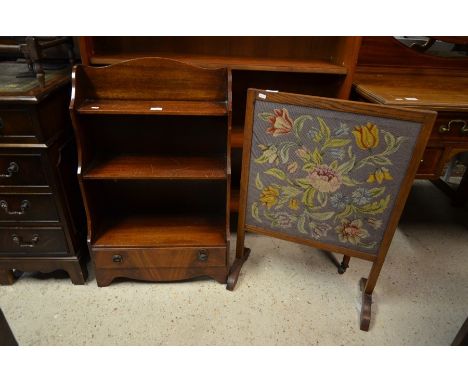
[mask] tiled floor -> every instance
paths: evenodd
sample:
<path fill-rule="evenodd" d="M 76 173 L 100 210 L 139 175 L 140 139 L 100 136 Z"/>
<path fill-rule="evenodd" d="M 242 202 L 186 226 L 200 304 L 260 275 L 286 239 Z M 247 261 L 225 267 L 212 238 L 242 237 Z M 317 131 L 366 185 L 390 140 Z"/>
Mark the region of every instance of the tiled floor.
<path fill-rule="evenodd" d="M 358 280 L 369 272 L 370 264 L 364 261 L 352 259 L 350 269 L 342 276 L 338 275 L 335 267 L 323 252 L 303 246 L 254 235 L 248 235 L 247 243 L 252 249 L 252 255 L 245 265 L 235 292 L 227 292 L 223 285 L 208 279 L 177 283 L 117 282 L 106 288 L 97 288 L 92 271 L 87 286 L 73 286 L 67 278 L 46 278 L 22 277 L 11 287 L 0 287 L 0 305 L 20 345 L 167 345 L 342 345 L 449 345 L 468 315 L 468 208 L 455 210 L 443 195 L 430 182 L 418 181 L 414 186 L 375 291 L 371 329 L 367 334 L 359 330 L 358 317 L 360 302 Z"/>

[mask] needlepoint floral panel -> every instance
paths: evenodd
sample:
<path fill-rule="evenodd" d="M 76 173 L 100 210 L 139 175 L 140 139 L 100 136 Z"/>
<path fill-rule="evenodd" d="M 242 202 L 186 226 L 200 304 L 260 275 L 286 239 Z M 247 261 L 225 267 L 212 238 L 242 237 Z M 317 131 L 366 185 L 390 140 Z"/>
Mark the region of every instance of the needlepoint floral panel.
<path fill-rule="evenodd" d="M 331 244 L 377 255 L 393 208 L 415 146 L 422 125 L 418 123 L 379 117 L 262 101 L 258 99 L 255 104 L 249 179 L 245 224 L 297 237 Z"/>

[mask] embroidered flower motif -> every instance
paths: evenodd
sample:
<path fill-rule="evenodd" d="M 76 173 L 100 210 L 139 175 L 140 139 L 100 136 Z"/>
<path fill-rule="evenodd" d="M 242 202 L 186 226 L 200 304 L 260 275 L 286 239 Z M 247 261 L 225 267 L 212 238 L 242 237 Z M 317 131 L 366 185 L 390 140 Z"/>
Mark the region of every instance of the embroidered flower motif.
<path fill-rule="evenodd" d="M 335 192 L 330 198 L 330 199 L 332 206 L 336 208 L 341 209 L 345 208 L 350 202 L 350 198 L 346 195 L 344 195 L 340 192 Z"/>
<path fill-rule="evenodd" d="M 269 186 L 263 189 L 260 197 L 260 201 L 269 209 L 274 205 L 276 204 L 279 196 L 279 189 L 275 187 L 271 186 Z"/>
<path fill-rule="evenodd" d="M 385 180 L 393 180 L 393 178 L 388 169 L 384 167 L 381 167 L 383 168 L 377 170 L 373 173 L 369 174 L 369 176 L 367 180 L 367 183 L 372 183 L 376 181 L 380 184 Z"/>
<path fill-rule="evenodd" d="M 355 127 L 354 131 L 352 132 L 355 137 L 357 146 L 361 149 L 366 150 L 364 149 L 369 149 L 377 147 L 379 143 L 379 131 L 376 125 L 369 122 L 365 125 Z"/>
<path fill-rule="evenodd" d="M 328 153 L 331 157 L 333 159 L 343 160 L 343 159 L 345 155 L 345 150 L 342 148 L 330 148 L 328 151 Z"/>
<path fill-rule="evenodd" d="M 349 134 L 349 126 L 348 128 L 346 123 L 344 123 L 340 122 L 340 126 L 339 128 L 335 130 L 335 135 L 338 136 L 345 136 Z"/>
<path fill-rule="evenodd" d="M 352 193 L 352 198 L 354 203 L 361 206 L 366 204 L 370 202 L 372 196 L 369 190 L 360 187 L 360 188 L 355 189 Z"/>
<path fill-rule="evenodd" d="M 327 165 L 319 165 L 309 172 L 308 178 L 312 186 L 317 190 L 321 192 L 327 193 L 334 192 L 340 187 L 342 183 L 342 179 L 340 174 L 334 169 Z"/>
<path fill-rule="evenodd" d="M 368 231 L 362 228 L 363 223 L 360 219 L 356 219 L 352 221 L 346 220 L 348 219 L 343 219 L 340 225 L 335 228 L 335 230 L 338 234 L 339 240 L 344 243 L 348 242 L 354 245 L 358 245 L 361 241 L 361 239 L 367 238 L 369 235 Z"/>
<path fill-rule="evenodd" d="M 287 166 L 287 168 L 289 173 L 295 173 L 297 171 L 298 167 L 298 163 L 297 162 L 293 162 L 291 163 Z"/>
<path fill-rule="evenodd" d="M 293 126 L 293 122 L 289 115 L 288 109 L 283 108 L 282 110 L 274 109 L 274 115 L 268 118 L 271 126 L 267 130 L 267 132 L 275 137 L 278 136 L 288 134 L 291 130 Z"/>
<path fill-rule="evenodd" d="M 293 222 L 297 220 L 296 219 L 295 217 L 285 212 L 279 212 L 275 217 L 275 224 L 280 227 L 283 228 L 289 228 L 291 227 Z"/>
<path fill-rule="evenodd" d="M 299 148 L 295 151 L 296 155 L 302 159 L 306 159 L 310 158 L 310 155 L 306 147 L 302 146 L 303 147 Z"/>
<path fill-rule="evenodd" d="M 376 230 L 380 228 L 381 227 L 383 223 L 382 220 L 378 219 L 376 219 L 371 217 L 367 219 L 367 223 L 374 229 Z"/>
<path fill-rule="evenodd" d="M 298 210 L 299 206 L 299 203 L 297 199 L 291 199 L 289 202 L 289 208 L 293 209 L 294 210 Z"/>
<path fill-rule="evenodd" d="M 309 225 L 311 231 L 310 232 L 312 238 L 317 239 L 327 236 L 328 232 L 332 227 L 329 224 L 325 223 L 321 223 L 311 222 Z"/>
<path fill-rule="evenodd" d="M 261 144 L 260 143 L 259 147 L 263 152 L 262 157 L 266 158 L 269 164 L 270 163 L 271 164 L 275 162 L 276 159 L 278 159 L 278 156 L 277 147 L 273 145 L 268 146 Z"/>

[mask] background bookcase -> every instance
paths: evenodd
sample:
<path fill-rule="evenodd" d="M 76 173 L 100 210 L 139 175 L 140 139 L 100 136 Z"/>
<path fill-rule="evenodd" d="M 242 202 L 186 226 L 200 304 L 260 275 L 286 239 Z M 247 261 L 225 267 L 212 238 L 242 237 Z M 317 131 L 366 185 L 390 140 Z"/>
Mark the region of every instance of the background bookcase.
<path fill-rule="evenodd" d="M 206 68 L 227 68 L 232 78 L 232 137 L 230 146 L 232 150 L 232 174 L 231 211 L 237 211 L 240 181 L 244 121 L 247 89 L 252 88 L 277 90 L 287 92 L 345 99 L 349 97 L 361 39 L 360 37 L 236 37 L 215 37 L 80 37 L 80 53 L 84 64 L 99 66 L 113 64 L 132 58 L 153 56 L 171 58 Z"/>
<path fill-rule="evenodd" d="M 107 286 L 116 276 L 155 281 L 179 280 L 205 275 L 225 283 L 229 242 L 229 195 L 230 175 L 229 149 L 231 109 L 228 73 L 226 69 L 203 69 L 168 59 L 144 58 L 127 61 L 102 68 L 96 68 L 79 65 L 74 70 L 72 103 L 70 107 L 79 149 L 79 179 L 88 219 L 88 244 L 93 257 L 98 285 Z"/>

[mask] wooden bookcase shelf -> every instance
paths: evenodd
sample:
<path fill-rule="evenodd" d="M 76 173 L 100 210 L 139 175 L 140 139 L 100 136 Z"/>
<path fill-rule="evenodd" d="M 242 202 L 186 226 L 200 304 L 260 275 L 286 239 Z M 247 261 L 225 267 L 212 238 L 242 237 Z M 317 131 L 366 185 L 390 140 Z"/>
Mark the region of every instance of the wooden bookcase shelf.
<path fill-rule="evenodd" d="M 256 57 L 225 56 L 207 55 L 176 55 L 169 52 L 160 52 L 161 57 L 170 58 L 206 68 L 216 68 L 225 67 L 236 70 L 269 71 L 276 71 L 314 73 L 347 75 L 347 68 L 327 60 L 309 59 L 280 58 Z M 134 58 L 145 57 L 146 53 L 124 54 L 101 54 L 90 56 L 90 63 L 94 65 L 108 65 L 117 63 Z"/>
<path fill-rule="evenodd" d="M 227 115 L 227 106 L 226 102 L 181 101 L 175 101 L 153 100 L 149 101 L 107 100 L 86 100 L 77 110 L 79 114 L 105 114 L 128 115 L 162 115 L 213 116 L 222 116 Z"/>
<path fill-rule="evenodd" d="M 226 162 L 225 158 L 217 157 L 197 157 L 193 156 L 187 157 L 162 156 L 131 154 L 119 154 L 103 159 L 94 161 L 88 170 L 83 174 L 83 178 L 95 180 L 104 179 L 140 179 L 144 180 L 159 179 L 226 179 Z"/>
<path fill-rule="evenodd" d="M 70 107 L 79 149 L 79 179 L 86 208 L 88 224 L 88 245 L 94 260 L 97 284 L 101 286 L 109 285 L 116 276 L 153 281 L 170 281 L 208 275 L 222 283 L 226 282 L 229 245 L 229 208 L 230 170 L 229 149 L 231 112 L 229 75 L 227 69 L 206 69 L 167 59 L 155 58 L 143 58 L 123 62 L 103 68 L 80 65 L 74 68 L 74 91 Z"/>
<path fill-rule="evenodd" d="M 241 151 L 243 144 L 243 127 L 245 116 L 246 94 L 248 88 L 279 90 L 284 92 L 313 95 L 335 98 L 348 99 L 352 84 L 361 41 L 360 37 L 325 36 L 317 37 L 225 37 L 121 37 L 101 37 L 80 37 L 80 52 L 83 63 L 96 66 L 115 64 L 132 58 L 153 57 L 164 57 L 207 68 L 226 68 L 231 81 L 232 97 L 232 130 L 230 146 L 235 151 Z M 240 167 L 240 160 L 235 160 L 232 165 L 233 175 L 232 190 L 239 189 Z M 145 104 L 137 102 L 137 108 L 128 106 L 136 114 L 153 114 L 147 109 L 154 107 L 152 101 Z M 102 106 L 101 112 L 115 112 L 115 105 Z M 201 113 L 213 107 L 196 107 L 194 113 Z M 101 106 L 89 104 L 82 109 L 80 113 L 87 113 L 91 106 Z M 239 193 L 231 192 L 233 200 Z M 163 106 L 163 110 L 169 112 L 171 108 Z M 217 105 L 212 108 L 217 108 L 222 109 L 221 105 Z M 123 109 L 118 107 L 116 113 Z M 186 116 L 191 112 L 185 110 Z M 232 209 L 238 204 L 234 202 Z M 177 109 L 172 112 L 177 115 Z"/>
<path fill-rule="evenodd" d="M 119 248 L 128 247 L 142 248 L 147 247 L 153 248 L 168 247 L 220 247 L 225 246 L 225 219 L 219 216 L 188 214 L 156 215 L 127 215 L 104 220 L 99 227 L 94 247 L 115 247 Z"/>

